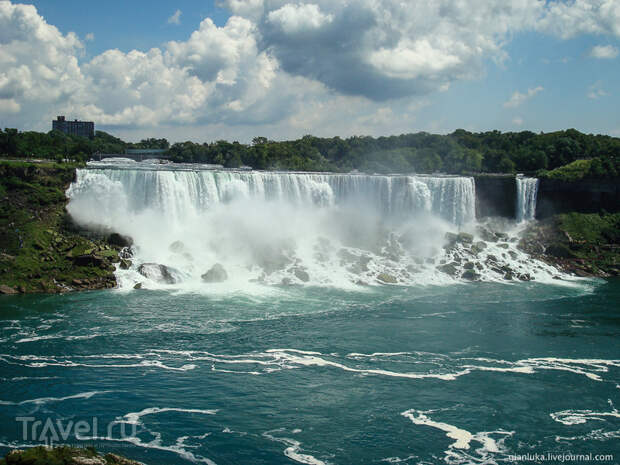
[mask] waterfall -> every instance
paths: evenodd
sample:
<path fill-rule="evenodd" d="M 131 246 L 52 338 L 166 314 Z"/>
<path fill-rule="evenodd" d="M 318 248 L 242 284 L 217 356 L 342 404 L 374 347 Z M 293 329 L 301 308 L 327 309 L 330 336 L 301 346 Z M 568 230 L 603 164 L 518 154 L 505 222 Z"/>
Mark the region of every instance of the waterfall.
<path fill-rule="evenodd" d="M 520 175 L 516 177 L 517 196 L 516 203 L 516 217 L 518 222 L 534 219 L 536 211 L 536 205 L 539 181 L 537 178 L 525 177 Z"/>
<path fill-rule="evenodd" d="M 475 186 L 472 177 L 452 176 L 335 174 L 207 169 L 198 165 L 167 166 L 128 164 L 116 166 L 95 162 L 87 168 L 78 170 L 76 180 L 68 189 L 68 211 L 77 223 L 130 236 L 133 240 L 131 263 L 124 262 L 116 273 L 121 288 L 130 289 L 138 283 L 146 288 L 179 287 L 192 292 L 241 291 L 263 292 L 265 285 L 311 284 L 355 288 L 364 284 L 446 284 L 460 278 L 504 280 L 507 268 L 515 275 L 537 273 L 536 279 L 552 279 L 546 264 L 533 264 L 516 246 L 515 238 L 484 243 L 471 237 L 480 230 L 475 221 Z M 519 179 L 519 218 L 532 218 L 535 209 L 536 179 Z M 224 276 L 225 283 L 211 283 L 212 276 Z M 447 241 L 458 230 L 471 233 Z"/>
<path fill-rule="evenodd" d="M 392 220 L 405 219 L 418 213 L 429 213 L 458 226 L 471 222 L 475 215 L 475 189 L 473 179 L 468 177 L 392 176 L 305 173 L 251 172 L 224 170 L 139 169 L 82 169 L 77 171 L 77 179 L 68 192 L 69 197 L 77 199 L 89 196 L 100 204 L 94 213 L 105 218 L 124 208 L 126 214 L 136 214 L 149 209 L 156 209 L 170 221 L 179 222 L 215 206 L 242 199 L 283 202 L 300 208 L 312 206 L 321 207 L 356 203 L 376 210 Z"/>

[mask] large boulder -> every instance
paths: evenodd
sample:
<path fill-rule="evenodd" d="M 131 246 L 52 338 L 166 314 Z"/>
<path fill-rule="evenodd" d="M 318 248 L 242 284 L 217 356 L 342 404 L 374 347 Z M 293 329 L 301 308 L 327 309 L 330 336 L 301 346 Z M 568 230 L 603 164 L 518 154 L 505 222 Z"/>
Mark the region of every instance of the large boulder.
<path fill-rule="evenodd" d="M 473 235 L 465 232 L 459 232 L 456 241 L 464 244 L 472 244 L 474 239 Z"/>
<path fill-rule="evenodd" d="M 481 276 L 472 269 L 468 269 L 463 272 L 463 273 L 461 277 L 464 279 L 472 281 L 477 280 L 481 277 Z"/>
<path fill-rule="evenodd" d="M 300 268 L 295 268 L 294 270 L 294 274 L 297 278 L 303 282 L 307 282 L 311 279 L 310 278 L 309 274 L 304 270 Z"/>
<path fill-rule="evenodd" d="M 395 284 L 397 283 L 397 279 L 393 276 L 386 273 L 381 273 L 377 276 L 377 280 L 382 283 L 387 284 Z"/>
<path fill-rule="evenodd" d="M 9 295 L 16 294 L 19 292 L 13 288 L 6 285 L 0 285 L 0 294 L 4 294 Z"/>
<path fill-rule="evenodd" d="M 457 275 L 458 271 L 457 267 L 459 263 L 453 262 L 451 263 L 445 264 L 437 267 L 438 270 L 449 275 L 454 277 Z"/>
<path fill-rule="evenodd" d="M 178 280 L 174 275 L 174 271 L 170 268 L 164 265 L 155 263 L 144 263 L 139 266 L 137 271 L 142 275 L 154 281 L 167 284 L 175 284 Z"/>
<path fill-rule="evenodd" d="M 220 263 L 216 263 L 204 274 L 201 277 L 203 281 L 211 283 L 222 282 L 228 280 L 228 275 L 225 269 Z"/>
<path fill-rule="evenodd" d="M 181 241 L 177 240 L 170 244 L 169 249 L 172 252 L 176 253 L 180 253 L 184 251 L 185 247 L 184 243 Z"/>
<path fill-rule="evenodd" d="M 133 244 L 133 240 L 131 237 L 119 234 L 120 233 L 111 233 L 107 238 L 107 242 L 111 245 L 122 247 L 129 247 Z"/>

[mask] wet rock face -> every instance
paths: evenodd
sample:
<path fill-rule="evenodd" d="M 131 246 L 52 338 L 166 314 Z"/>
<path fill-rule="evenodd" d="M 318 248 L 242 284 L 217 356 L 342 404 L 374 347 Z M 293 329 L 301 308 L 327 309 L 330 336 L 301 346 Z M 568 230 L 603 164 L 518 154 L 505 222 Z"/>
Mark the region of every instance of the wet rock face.
<path fill-rule="evenodd" d="M 464 279 L 472 281 L 480 279 L 480 275 L 477 273 L 472 269 L 466 269 L 463 273 L 461 277 Z"/>
<path fill-rule="evenodd" d="M 203 281 L 210 283 L 217 283 L 226 281 L 228 279 L 228 275 L 225 269 L 220 263 L 216 263 L 204 274 L 201 277 Z"/>
<path fill-rule="evenodd" d="M 465 232 L 459 232 L 457 236 L 457 242 L 465 244 L 472 244 L 473 242 L 473 235 Z"/>
<path fill-rule="evenodd" d="M 133 245 L 133 240 L 131 237 L 123 235 L 116 233 L 111 233 L 107 238 L 107 242 L 111 245 L 121 247 L 129 247 Z"/>
<path fill-rule="evenodd" d="M 294 274 L 299 280 L 303 282 L 307 282 L 310 281 L 310 277 L 308 273 L 304 270 L 300 268 L 295 268 L 294 270 Z"/>
<path fill-rule="evenodd" d="M 438 267 L 437 268 L 438 270 L 451 276 L 454 277 L 457 275 L 458 271 L 457 267 L 459 263 L 453 262 L 451 263 L 445 264 Z"/>
<path fill-rule="evenodd" d="M 172 272 L 167 266 L 155 263 L 144 263 L 139 266 L 137 271 L 142 275 L 157 282 L 168 284 L 175 284 L 177 281 Z"/>
<path fill-rule="evenodd" d="M 176 253 L 180 253 L 184 251 L 185 247 L 184 243 L 181 241 L 176 241 L 172 243 L 171 243 L 169 247 L 169 251 Z"/>

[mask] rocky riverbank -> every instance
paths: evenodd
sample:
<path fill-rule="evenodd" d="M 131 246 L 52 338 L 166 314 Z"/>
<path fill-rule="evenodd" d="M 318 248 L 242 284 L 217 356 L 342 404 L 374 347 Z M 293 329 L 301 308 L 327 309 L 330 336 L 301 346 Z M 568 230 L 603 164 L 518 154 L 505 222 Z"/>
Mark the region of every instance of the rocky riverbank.
<path fill-rule="evenodd" d="M 563 270 L 581 277 L 605 277 L 620 276 L 620 214 L 600 213 L 585 214 L 579 213 L 569 213 L 556 215 L 537 222 L 532 222 L 525 231 L 518 247 L 529 254 Z"/>
<path fill-rule="evenodd" d="M 44 292 L 49 293 L 59 293 L 77 290 L 112 288 L 116 286 L 114 263 L 120 261 L 119 252 L 124 244 L 116 235 L 111 236 L 89 237 L 73 225 L 65 209 L 67 200 L 64 192 L 74 179 L 76 164 L 36 163 L 1 161 L 0 166 L 0 263 L 0 293 L 7 294 Z"/>
<path fill-rule="evenodd" d="M 140 462 L 134 461 L 118 455 L 109 453 L 104 456 L 99 455 L 94 448 L 90 447 L 82 449 L 64 446 L 54 447 L 55 448 L 37 447 L 25 450 L 12 450 L 2 459 L 0 459 L 0 465 L 43 465 L 47 464 L 62 465 L 141 465 Z"/>

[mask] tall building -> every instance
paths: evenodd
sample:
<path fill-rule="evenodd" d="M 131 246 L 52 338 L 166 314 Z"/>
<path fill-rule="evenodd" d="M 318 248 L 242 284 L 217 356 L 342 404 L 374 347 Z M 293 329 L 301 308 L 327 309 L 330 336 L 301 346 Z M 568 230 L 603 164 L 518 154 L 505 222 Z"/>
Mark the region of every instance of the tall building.
<path fill-rule="evenodd" d="M 94 137 L 94 122 L 80 121 L 76 120 L 72 121 L 67 121 L 64 116 L 58 116 L 57 119 L 52 121 L 52 129 L 60 131 L 69 135 L 85 137 L 92 138 Z"/>

